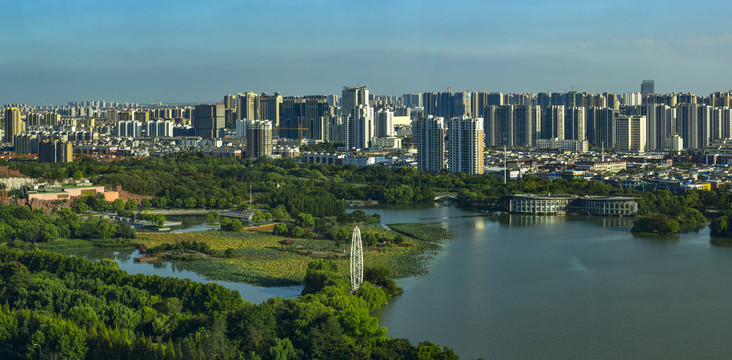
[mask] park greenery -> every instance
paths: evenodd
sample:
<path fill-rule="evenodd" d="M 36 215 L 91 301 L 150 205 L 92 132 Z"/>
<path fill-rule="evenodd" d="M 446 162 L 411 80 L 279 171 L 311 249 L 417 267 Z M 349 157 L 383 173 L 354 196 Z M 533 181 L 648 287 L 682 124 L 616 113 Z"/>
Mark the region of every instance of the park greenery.
<path fill-rule="evenodd" d="M 32 212 L 27 206 L 6 206 L 0 205 L 0 243 L 4 243 L 14 247 L 23 247 L 50 244 L 60 239 L 83 239 L 101 243 L 108 243 L 115 240 L 124 242 L 129 239 L 135 239 L 136 233 L 127 222 L 117 222 L 97 217 L 90 217 L 82 218 L 72 211 L 67 209 L 62 210 L 55 214 L 46 214 L 41 211 Z"/>
<path fill-rule="evenodd" d="M 376 359 L 457 359 L 450 349 L 427 342 L 412 345 L 408 340 L 388 337 L 371 312 L 387 304 L 388 294 L 366 281 L 357 292 L 351 293 L 349 283 L 332 262 L 320 260 L 308 264 L 307 285 L 303 295 L 295 299 L 272 298 L 258 306 L 244 301 L 239 293 L 213 283 L 203 284 L 179 278 L 129 274 L 118 269 L 115 262 L 106 259 L 95 263 L 81 258 L 40 251 L 0 248 L 0 358 L 7 359 L 58 358 L 63 359 Z"/>
<path fill-rule="evenodd" d="M 31 162 L 8 162 L 11 168 L 29 176 L 50 179 L 60 179 L 71 174 L 80 174 L 96 183 L 111 186 L 120 186 L 127 191 L 153 197 L 143 203 L 124 204 L 124 212 L 136 207 L 228 209 L 247 208 L 251 202 L 255 208 L 271 210 L 261 214 L 277 220 L 287 220 L 303 212 L 317 218 L 329 216 L 344 216 L 346 200 L 376 200 L 384 204 L 410 204 L 433 201 L 435 194 L 448 193 L 456 195 L 459 206 L 472 209 L 507 210 L 510 195 L 518 193 L 554 193 L 558 194 L 631 196 L 638 200 L 640 217 L 644 216 L 659 219 L 655 214 L 661 214 L 679 223 L 679 230 L 701 228 L 717 214 L 708 210 L 723 210 L 731 204 L 726 187 L 710 191 L 694 190 L 676 193 L 666 190 L 641 191 L 583 179 L 548 179 L 536 177 L 526 177 L 503 184 L 502 178 L 491 176 L 443 173 L 431 174 L 411 168 L 363 167 L 302 163 L 292 159 L 257 159 L 217 158 L 194 152 L 170 154 L 161 158 L 131 159 L 114 162 L 103 162 L 84 157 L 73 163 L 54 164 Z M 87 209 L 100 211 L 111 205 L 94 197 L 87 197 L 84 202 Z M 325 144 L 316 149 L 329 150 L 335 144 Z"/>
<path fill-rule="evenodd" d="M 454 235 L 447 229 L 445 229 L 441 223 L 398 223 L 396 224 L 387 224 L 393 230 L 408 236 L 425 241 L 436 242 L 443 242 Z"/>
<path fill-rule="evenodd" d="M 294 160 L 216 158 L 197 153 L 180 153 L 157 158 L 102 162 L 86 157 L 72 163 L 11 162 L 10 167 L 32 177 L 56 180 L 87 177 L 97 183 L 149 197 L 137 200 L 107 202 L 100 196 L 84 196 L 74 201 L 69 208 L 49 215 L 23 206 L 0 206 L 0 263 L 0 349 L 0 358 L 30 358 L 42 352 L 61 358 L 205 358 L 284 359 L 367 358 L 382 359 L 456 359 L 450 350 L 425 342 L 416 347 L 402 339 L 389 339 L 368 313 L 385 305 L 388 298 L 401 292 L 392 279 L 426 274 L 428 261 L 452 234 L 440 224 L 390 224 L 383 228 L 378 215 L 358 210 L 346 214 L 346 200 L 376 200 L 384 204 L 413 204 L 433 201 L 435 194 L 453 194 L 462 208 L 505 211 L 512 193 L 540 193 L 629 196 L 638 199 L 639 213 L 631 232 L 662 235 L 703 228 L 711 217 L 712 244 L 729 245 L 718 237 L 732 238 L 732 199 L 727 187 L 706 191 L 673 192 L 668 190 L 638 191 L 593 181 L 527 177 L 506 183 L 494 176 L 420 172 L 412 168 L 360 167 L 300 163 Z M 21 251 L 35 247 L 76 246 L 83 240 L 98 245 L 142 245 L 148 254 L 174 260 L 177 266 L 203 274 L 211 279 L 237 281 L 268 286 L 304 284 L 303 296 L 298 299 L 272 299 L 258 306 L 243 302 L 238 295 L 215 285 L 202 285 L 185 280 L 125 274 L 108 260 L 96 264 L 39 251 Z M 99 218 L 94 212 L 115 212 L 119 215 L 147 220 L 160 228 L 165 222 L 164 216 L 146 212 L 154 208 L 209 209 L 205 220 L 210 224 L 220 223 L 220 230 L 179 234 L 137 233 L 126 223 Z M 359 225 L 364 243 L 365 283 L 355 295 L 348 292 L 346 246 L 354 227 Z M 240 220 L 220 216 L 217 209 L 257 209 L 252 222 L 270 224 L 248 230 Z"/>
<path fill-rule="evenodd" d="M 360 226 L 365 249 L 364 259 L 366 267 L 387 268 L 390 277 L 400 278 L 427 274 L 428 260 L 442 247 L 433 243 L 434 239 L 424 240 L 407 236 L 376 224 L 352 224 L 346 225 L 328 222 L 317 234 L 310 231 L 313 235 L 297 237 L 292 237 L 292 229 L 302 229 L 295 224 L 311 225 L 316 221 L 307 216 L 299 216 L 291 223 L 276 223 L 273 228 L 242 229 L 246 231 L 215 231 L 172 233 L 150 233 L 140 234 L 136 242 L 146 249 L 146 254 L 175 260 L 177 266 L 202 274 L 212 279 L 244 282 L 264 286 L 294 285 L 303 283 L 308 263 L 315 259 L 331 259 L 343 275 L 348 273 L 347 253 L 344 244 L 349 241 L 354 225 Z M 384 288 L 393 296 L 399 293 L 395 285 L 384 281 L 373 281 Z M 353 217 L 373 220 L 375 217 L 358 213 Z M 292 243 L 283 243 L 285 239 Z"/>

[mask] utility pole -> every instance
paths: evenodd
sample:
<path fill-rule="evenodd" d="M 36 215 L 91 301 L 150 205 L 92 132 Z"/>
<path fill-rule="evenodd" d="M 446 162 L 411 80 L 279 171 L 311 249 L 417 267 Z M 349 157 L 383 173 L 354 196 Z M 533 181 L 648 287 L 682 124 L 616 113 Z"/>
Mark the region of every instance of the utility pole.
<path fill-rule="evenodd" d="M 504 184 L 508 183 L 507 182 L 507 175 L 508 171 L 507 166 L 507 158 L 506 147 L 504 143 Z"/>
<path fill-rule="evenodd" d="M 604 161 L 604 141 L 602 141 L 601 144 L 601 161 L 605 162 Z"/>

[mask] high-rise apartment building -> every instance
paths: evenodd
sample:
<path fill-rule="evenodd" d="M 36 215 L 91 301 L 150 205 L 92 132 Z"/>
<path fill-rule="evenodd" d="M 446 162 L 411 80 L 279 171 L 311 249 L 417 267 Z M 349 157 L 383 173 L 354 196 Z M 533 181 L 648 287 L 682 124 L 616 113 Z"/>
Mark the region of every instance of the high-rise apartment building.
<path fill-rule="evenodd" d="M 448 172 L 455 173 L 483 174 L 484 124 L 482 118 L 472 118 L 466 116 L 459 118 L 453 118 L 449 120 L 448 127 Z"/>
<path fill-rule="evenodd" d="M 676 114 L 677 118 L 676 125 L 676 131 L 681 136 L 685 148 L 700 149 L 705 147 L 709 144 L 711 128 L 711 107 L 704 105 L 700 105 L 692 103 L 682 103 L 676 107 Z"/>
<path fill-rule="evenodd" d="M 647 123 L 646 127 L 647 131 L 647 150 L 663 150 L 665 145 L 665 140 L 671 136 L 675 132 L 676 114 L 676 109 L 663 104 L 653 103 L 648 103 L 634 109 L 634 114 L 645 116 Z"/>
<path fill-rule="evenodd" d="M 304 125 L 308 133 L 303 135 L 311 139 L 327 141 L 329 139 L 330 129 L 330 120 L 332 115 L 332 107 L 328 104 L 326 96 L 322 95 L 314 95 L 310 96 L 305 96 Z"/>
<path fill-rule="evenodd" d="M 273 127 L 271 121 L 263 120 L 250 120 L 247 124 L 247 132 L 246 136 L 247 150 L 247 156 L 250 158 L 258 158 L 272 155 L 272 131 Z"/>
<path fill-rule="evenodd" d="M 329 138 L 330 126 L 331 108 L 328 104 L 326 96 L 322 95 L 310 95 L 303 97 L 284 97 L 280 106 L 280 123 L 279 136 L 285 138 L 296 139 L 307 138 L 327 141 Z"/>
<path fill-rule="evenodd" d="M 415 119 L 412 124 L 412 131 L 413 139 L 417 146 L 417 165 L 419 170 L 431 172 L 441 172 L 445 167 L 445 139 L 447 135 L 447 129 L 443 118 L 429 115 L 427 117 Z"/>
<path fill-rule="evenodd" d="M 565 109 L 564 126 L 564 139 L 575 140 L 586 140 L 586 132 L 585 128 L 586 124 L 585 107 L 574 106 L 570 106 Z"/>
<path fill-rule="evenodd" d="M 304 127 L 305 100 L 300 97 L 284 97 L 280 106 L 280 121 L 279 138 L 298 139 L 300 135 L 299 130 L 300 127 Z"/>
<path fill-rule="evenodd" d="M 546 139 L 557 139 L 561 140 L 565 139 L 565 107 L 562 105 L 553 105 L 547 107 L 542 111 L 541 138 Z"/>
<path fill-rule="evenodd" d="M 130 137 L 134 138 L 142 136 L 142 123 L 138 121 L 133 121 L 119 121 L 116 123 L 115 132 L 114 134 L 119 137 Z"/>
<path fill-rule="evenodd" d="M 486 146 L 533 146 L 541 133 L 541 122 L 542 112 L 540 106 L 532 105 L 509 105 L 497 106 L 491 105 L 486 108 L 485 112 Z"/>
<path fill-rule="evenodd" d="M 254 120 L 258 119 L 257 116 L 257 101 L 258 95 L 251 92 L 244 93 L 246 94 L 238 93 L 236 103 L 237 119 L 239 120 Z"/>
<path fill-rule="evenodd" d="M 134 120 L 139 122 L 144 123 L 148 122 L 150 119 L 150 113 L 146 110 L 139 110 L 134 113 Z"/>
<path fill-rule="evenodd" d="M 728 139 L 732 137 L 732 108 L 728 107 L 720 107 L 712 109 L 712 128 L 713 126 L 712 135 L 712 141 L 722 139 Z"/>
<path fill-rule="evenodd" d="M 461 116 L 475 117 L 475 114 L 472 113 L 472 92 L 458 92 L 453 94 L 453 102 L 450 117 L 463 117 Z"/>
<path fill-rule="evenodd" d="M 647 124 L 645 116 L 621 116 L 617 118 L 616 128 L 617 134 L 617 140 L 615 148 L 618 151 L 623 151 L 644 152 L 646 149 L 646 141 L 647 137 L 646 132 L 646 124 Z"/>
<path fill-rule="evenodd" d="M 433 92 L 426 92 L 422 94 L 422 98 L 424 107 L 424 115 L 432 115 L 445 118 L 468 116 L 472 116 L 473 109 L 472 92 L 456 92 L 458 93 L 444 92 L 435 93 Z"/>
<path fill-rule="evenodd" d="M 379 138 L 386 137 L 394 136 L 395 134 L 393 120 L 394 116 L 394 112 L 389 108 L 380 108 L 375 114 L 375 137 Z"/>
<path fill-rule="evenodd" d="M 602 108 L 592 107 L 587 109 L 587 133 L 588 141 L 594 145 L 608 148 L 613 147 L 616 141 L 616 126 L 617 119 L 620 115 L 620 112 L 611 108 Z"/>
<path fill-rule="evenodd" d="M 641 86 L 641 93 L 645 95 L 646 94 L 654 94 L 655 92 L 654 80 L 643 80 Z"/>
<path fill-rule="evenodd" d="M 368 101 L 369 98 L 367 86 L 353 88 L 344 86 L 342 93 L 341 108 L 345 145 L 346 149 L 368 148 L 370 140 L 374 137 L 374 112 Z"/>
<path fill-rule="evenodd" d="M 14 135 L 13 149 L 16 153 L 21 154 L 37 154 L 39 147 L 39 137 L 35 134 L 20 134 L 15 136 Z"/>
<path fill-rule="evenodd" d="M 20 109 L 16 107 L 9 107 L 5 109 L 4 128 L 4 134 L 3 141 L 6 143 L 12 143 L 14 136 L 20 134 L 24 132 Z"/>
<path fill-rule="evenodd" d="M 273 127 L 280 127 L 280 106 L 282 102 L 282 96 L 277 92 L 272 95 L 267 95 L 266 93 L 262 93 L 258 98 L 258 102 L 257 115 L 256 119 L 260 120 L 264 120 L 271 121 Z"/>
<path fill-rule="evenodd" d="M 225 110 L 235 110 L 236 108 L 236 97 L 230 94 L 226 94 L 223 99 Z"/>
<path fill-rule="evenodd" d="M 414 108 L 420 108 L 423 106 L 422 101 L 422 94 L 420 93 L 406 93 L 408 94 L 403 94 L 402 99 L 403 105 L 407 107 Z"/>
<path fill-rule="evenodd" d="M 200 136 L 204 139 L 212 139 L 218 137 L 221 130 L 225 125 L 225 109 L 223 103 L 216 103 L 215 105 L 207 104 L 199 104 L 195 106 L 192 120 L 194 131 L 196 136 Z"/>
<path fill-rule="evenodd" d="M 246 138 L 248 125 L 250 120 L 237 120 L 235 124 L 235 136 L 238 138 Z"/>
<path fill-rule="evenodd" d="M 172 121 L 166 120 L 157 120 L 145 123 L 146 137 L 173 137 L 174 124 Z"/>
<path fill-rule="evenodd" d="M 73 162 L 73 148 L 71 143 L 67 141 L 51 140 L 45 140 L 38 145 L 39 157 L 39 162 Z"/>

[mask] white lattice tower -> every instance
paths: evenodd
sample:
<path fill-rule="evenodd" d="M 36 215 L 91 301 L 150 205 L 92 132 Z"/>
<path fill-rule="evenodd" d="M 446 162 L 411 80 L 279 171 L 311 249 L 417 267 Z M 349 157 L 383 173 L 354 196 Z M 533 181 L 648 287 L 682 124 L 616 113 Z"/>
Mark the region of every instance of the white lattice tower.
<path fill-rule="evenodd" d="M 352 292 L 358 290 L 363 281 L 363 251 L 360 233 L 360 229 L 357 227 L 355 227 L 352 238 L 350 266 L 351 284 Z"/>

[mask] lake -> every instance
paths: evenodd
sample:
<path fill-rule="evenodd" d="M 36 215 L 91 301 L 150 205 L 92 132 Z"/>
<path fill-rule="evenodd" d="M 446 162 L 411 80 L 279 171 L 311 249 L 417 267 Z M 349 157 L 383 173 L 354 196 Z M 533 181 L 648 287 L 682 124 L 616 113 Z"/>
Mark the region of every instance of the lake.
<path fill-rule="evenodd" d="M 726 335 L 732 333 L 731 308 L 732 286 L 728 286 L 728 274 L 732 274 L 732 249 L 711 247 L 708 230 L 658 238 L 636 237 L 629 232 L 633 219 L 572 216 L 501 215 L 464 211 L 455 207 L 436 205 L 418 208 L 363 209 L 369 214 L 380 213 L 383 224 L 403 222 L 440 222 L 452 230 L 455 236 L 431 262 L 429 275 L 399 280 L 405 291 L 377 314 L 391 336 L 404 337 L 415 343 L 427 340 L 453 349 L 461 358 L 512 359 L 649 359 L 728 358 L 732 345 Z M 132 262 L 132 251 L 115 251 L 121 268 L 129 272 L 183 277 L 206 282 L 206 278 L 168 263 L 142 264 Z M 217 282 L 241 293 L 245 299 L 257 303 L 273 296 L 295 297 L 302 287 L 264 288 L 229 282 Z M 111 250 L 95 249 L 81 255 L 93 258 Z"/>

